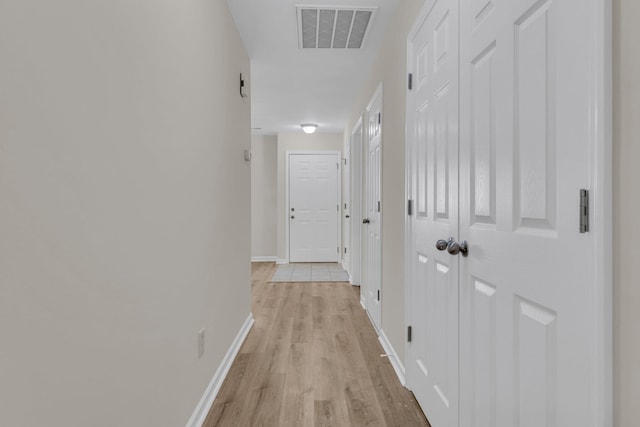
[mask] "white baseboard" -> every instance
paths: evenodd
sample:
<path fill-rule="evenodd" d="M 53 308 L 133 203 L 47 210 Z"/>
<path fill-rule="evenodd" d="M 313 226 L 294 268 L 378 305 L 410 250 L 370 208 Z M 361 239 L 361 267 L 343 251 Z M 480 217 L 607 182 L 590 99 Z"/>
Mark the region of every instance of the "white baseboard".
<path fill-rule="evenodd" d="M 216 371 L 195 410 L 187 423 L 186 427 L 201 427 L 205 420 L 228 372 L 240 349 L 251 329 L 254 323 L 254 319 L 252 313 L 250 313 L 226 354 L 221 364 Z"/>
<path fill-rule="evenodd" d="M 289 264 L 289 261 L 286 259 L 277 259 L 276 262 L 276 264 Z"/>
<path fill-rule="evenodd" d="M 276 256 L 256 256 L 251 258 L 251 262 L 276 262 L 278 261 L 278 257 Z"/>
<path fill-rule="evenodd" d="M 366 311 L 366 306 L 364 296 L 361 296 L 360 303 L 360 304 L 365 311 Z M 362 291 L 362 288 L 361 289 Z"/>
<path fill-rule="evenodd" d="M 405 369 L 403 364 L 400 360 L 394 348 L 386 336 L 384 331 L 380 330 L 379 336 L 379 340 L 385 351 L 394 370 L 400 381 L 403 386 L 405 385 Z"/>

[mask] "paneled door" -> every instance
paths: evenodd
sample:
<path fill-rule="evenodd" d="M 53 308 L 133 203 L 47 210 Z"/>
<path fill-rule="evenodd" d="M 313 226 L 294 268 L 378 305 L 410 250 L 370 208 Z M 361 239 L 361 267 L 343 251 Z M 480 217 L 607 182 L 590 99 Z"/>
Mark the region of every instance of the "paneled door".
<path fill-rule="evenodd" d="M 597 361 L 597 320 L 594 239 L 599 230 L 580 234 L 580 191 L 591 187 L 594 132 L 598 114 L 594 101 L 597 68 L 594 39 L 596 0 L 461 0 L 461 156 L 460 238 L 469 241 L 469 255 L 461 261 L 460 277 L 462 426 L 538 427 L 543 426 L 600 426 L 594 392 L 602 370 Z"/>
<path fill-rule="evenodd" d="M 436 248 L 436 242 L 458 236 L 458 16 L 457 1 L 429 1 L 431 7 L 426 17 L 410 39 L 409 47 L 410 69 L 415 70 L 412 76 L 412 89 L 408 97 L 408 158 L 411 163 L 410 185 L 414 199 L 413 214 L 409 224 L 411 247 L 408 256 L 411 271 L 408 278 L 411 282 L 408 299 L 412 330 L 412 338 L 407 365 L 407 385 L 415 394 L 431 424 L 435 427 L 453 427 L 458 425 L 458 272 L 459 258 Z"/>
<path fill-rule="evenodd" d="M 342 265 L 345 270 L 350 273 L 351 271 L 351 256 L 352 252 L 351 231 L 352 198 L 350 180 L 351 168 L 350 151 L 350 142 L 345 146 L 344 155 L 345 154 L 342 178 L 343 186 L 342 198 L 343 203 L 342 236 L 342 244 L 343 248 L 342 259 Z"/>
<path fill-rule="evenodd" d="M 288 214 L 289 226 L 290 262 L 338 262 L 339 257 L 338 230 L 339 205 L 338 190 L 339 156 L 335 154 L 289 154 L 289 210 Z"/>
<path fill-rule="evenodd" d="M 606 328 L 610 321 L 604 264 L 607 239 L 604 219 L 596 218 L 601 228 L 588 223 L 596 211 L 602 214 L 604 172 L 605 108 L 605 0 L 429 0 L 408 41 L 410 84 L 407 99 L 408 128 L 407 186 L 413 209 L 407 223 L 409 324 L 413 333 L 408 347 L 407 384 L 414 392 L 433 426 L 550 427 L 611 425 Z M 440 100 L 451 93 L 451 103 L 446 105 Z"/>
<path fill-rule="evenodd" d="M 358 285 L 362 285 L 362 276 L 361 272 L 362 266 L 362 230 L 364 226 L 361 222 L 362 216 L 363 197 L 362 180 L 362 133 L 362 118 L 357 123 L 353 130 L 350 143 L 350 178 L 351 196 L 352 204 L 350 208 L 351 216 L 351 252 L 349 273 L 353 284 Z M 361 301 L 362 305 L 366 306 L 364 292 L 361 292 Z"/>
<path fill-rule="evenodd" d="M 363 220 L 364 227 L 367 238 L 366 255 L 366 265 L 365 304 L 369 315 L 376 328 L 381 329 L 381 181 L 382 127 L 382 86 L 380 86 L 366 109 L 367 136 L 366 195 L 366 216 Z"/>

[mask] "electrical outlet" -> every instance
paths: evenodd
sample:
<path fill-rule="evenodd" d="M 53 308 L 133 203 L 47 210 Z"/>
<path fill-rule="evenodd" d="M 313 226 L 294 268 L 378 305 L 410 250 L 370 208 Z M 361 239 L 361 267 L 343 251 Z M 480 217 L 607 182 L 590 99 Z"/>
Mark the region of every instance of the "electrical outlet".
<path fill-rule="evenodd" d="M 198 356 L 200 359 L 204 355 L 205 349 L 205 330 L 203 327 L 198 333 Z"/>

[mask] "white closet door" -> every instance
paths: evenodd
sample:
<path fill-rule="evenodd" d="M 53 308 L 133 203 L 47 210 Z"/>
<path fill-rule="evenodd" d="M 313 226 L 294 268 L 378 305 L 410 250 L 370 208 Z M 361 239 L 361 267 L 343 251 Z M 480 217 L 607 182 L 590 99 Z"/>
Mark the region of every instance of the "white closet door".
<path fill-rule="evenodd" d="M 590 188 L 590 160 L 593 126 L 594 51 L 590 44 L 590 21 L 595 2 L 588 0 L 461 0 L 461 152 L 460 236 L 469 242 L 469 256 L 460 260 L 460 324 L 461 426 L 538 427 L 597 426 L 597 410 L 592 403 L 593 389 L 602 370 L 596 363 L 596 331 L 595 278 L 591 272 L 596 260 L 592 235 L 579 233 L 579 190 Z"/>
<path fill-rule="evenodd" d="M 408 133 L 411 164 L 410 185 L 414 202 L 414 214 L 410 217 L 409 232 L 411 248 L 408 254 L 410 267 L 410 294 L 408 298 L 412 330 L 412 338 L 407 365 L 407 385 L 414 393 L 433 427 L 453 427 L 458 425 L 458 257 L 436 249 L 436 241 L 458 236 L 458 14 L 457 1 L 442 1 L 428 2 L 434 6 L 409 42 L 410 69 L 413 73 L 413 90 L 408 93 Z"/>

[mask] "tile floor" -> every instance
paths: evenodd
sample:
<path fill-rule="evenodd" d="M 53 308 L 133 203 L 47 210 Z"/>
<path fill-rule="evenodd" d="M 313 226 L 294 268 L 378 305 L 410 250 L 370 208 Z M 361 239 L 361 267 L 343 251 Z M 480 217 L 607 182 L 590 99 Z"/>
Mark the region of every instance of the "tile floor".
<path fill-rule="evenodd" d="M 279 265 L 269 282 L 349 282 L 348 273 L 343 269 L 341 265 L 337 263 L 292 263 L 288 264 Z"/>

